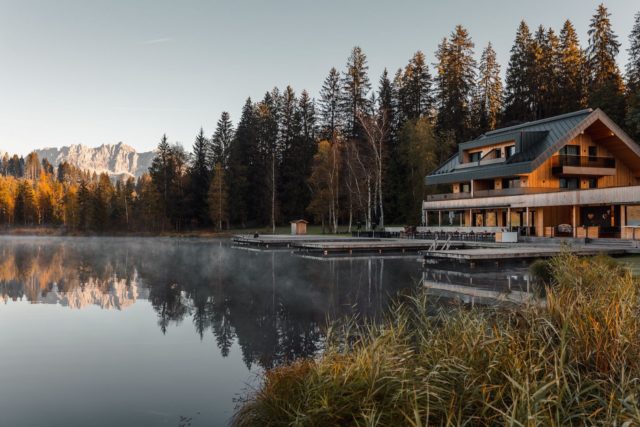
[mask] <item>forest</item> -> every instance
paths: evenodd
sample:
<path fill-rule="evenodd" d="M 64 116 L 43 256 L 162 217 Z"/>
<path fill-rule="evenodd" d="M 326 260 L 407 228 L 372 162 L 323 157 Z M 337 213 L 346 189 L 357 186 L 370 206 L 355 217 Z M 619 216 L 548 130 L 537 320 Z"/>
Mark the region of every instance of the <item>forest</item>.
<path fill-rule="evenodd" d="M 601 108 L 634 139 L 640 142 L 640 11 L 636 15 L 629 38 L 628 61 L 623 71 L 616 61 L 621 46 L 606 7 L 600 4 L 590 20 L 587 45 L 583 48 L 572 22 L 567 20 L 559 31 L 541 26 L 532 29 L 524 20 L 518 25 L 503 81 L 500 64 L 491 43 L 481 48 L 479 58 L 471 36 L 461 24 L 440 41 L 432 58 L 419 50 L 396 72 L 385 70 L 375 82 L 369 77 L 367 56 L 358 45 L 352 49 L 342 70 L 331 67 L 316 99 L 305 90 L 296 93 L 292 87 L 269 89 L 259 101 L 247 98 L 236 126 L 227 112 L 222 112 L 212 136 L 198 131 L 190 152 L 164 135 L 158 145 L 149 172 L 135 181 L 88 173 L 68 164 L 52 165 L 32 153 L 25 157 L 4 155 L 0 164 L 0 224 L 9 227 L 49 226 L 84 232 L 141 231 L 154 232 L 275 226 L 305 217 L 330 232 L 349 231 L 358 225 L 369 229 L 392 224 L 419 224 L 421 202 L 429 189 L 424 186 L 424 177 L 454 153 L 457 145 L 495 128 L 588 108 Z"/>

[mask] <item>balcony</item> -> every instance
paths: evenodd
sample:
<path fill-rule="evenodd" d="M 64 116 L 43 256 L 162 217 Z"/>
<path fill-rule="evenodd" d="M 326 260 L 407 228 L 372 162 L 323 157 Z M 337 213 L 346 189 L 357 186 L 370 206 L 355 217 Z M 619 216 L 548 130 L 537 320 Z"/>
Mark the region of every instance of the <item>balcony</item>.
<path fill-rule="evenodd" d="M 610 157 L 578 156 L 580 155 L 557 155 L 552 158 L 552 172 L 554 175 L 575 176 L 602 176 L 615 175 L 615 159 Z"/>
<path fill-rule="evenodd" d="M 539 187 L 517 187 L 513 188 L 496 189 L 486 190 L 475 190 L 473 198 L 496 197 L 520 195 L 545 193 L 549 193 L 563 191 L 568 191 L 566 189 Z M 450 193 L 427 195 L 426 201 L 437 201 L 450 200 L 471 199 L 471 193 L 467 192 L 461 192 L 459 193 Z"/>

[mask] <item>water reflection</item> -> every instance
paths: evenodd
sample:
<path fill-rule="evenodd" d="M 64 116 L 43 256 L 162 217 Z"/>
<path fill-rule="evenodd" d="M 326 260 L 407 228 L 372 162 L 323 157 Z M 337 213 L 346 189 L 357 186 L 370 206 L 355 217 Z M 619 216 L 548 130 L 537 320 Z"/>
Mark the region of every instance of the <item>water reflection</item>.
<path fill-rule="evenodd" d="M 0 297 L 7 303 L 26 300 L 32 303 L 56 304 L 74 309 L 96 306 L 105 309 L 124 310 L 140 299 L 149 300 L 157 317 L 157 325 L 164 334 L 170 332 L 172 326 L 190 320 L 197 335 L 213 334 L 221 355 L 227 356 L 233 344 L 238 342 L 244 363 L 250 368 L 255 365 L 265 368 L 303 356 L 313 355 L 319 350 L 327 320 L 356 314 L 362 318 L 380 317 L 399 289 L 420 284 L 421 267 L 415 260 L 367 258 L 320 261 L 293 256 L 290 252 L 262 252 L 230 248 L 225 241 L 153 239 L 54 239 L 26 238 L 13 240 L 3 239 L 0 249 Z"/>
<path fill-rule="evenodd" d="M 536 286 L 530 275 L 528 266 L 521 264 L 515 264 L 498 269 L 492 266 L 476 267 L 469 267 L 461 264 L 455 265 L 446 265 L 426 265 L 423 271 L 422 282 L 424 287 L 428 293 L 438 297 L 456 301 L 473 306 L 477 305 L 516 304 L 535 302 L 541 298 L 541 287 Z"/>

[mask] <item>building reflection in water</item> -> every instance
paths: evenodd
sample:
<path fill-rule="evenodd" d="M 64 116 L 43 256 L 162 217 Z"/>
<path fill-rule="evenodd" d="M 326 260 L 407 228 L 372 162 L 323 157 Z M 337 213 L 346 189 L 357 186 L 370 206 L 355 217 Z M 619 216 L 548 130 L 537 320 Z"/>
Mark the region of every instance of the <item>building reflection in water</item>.
<path fill-rule="evenodd" d="M 425 265 L 422 278 L 422 284 L 428 293 L 438 297 L 456 301 L 473 306 L 482 305 L 540 303 L 542 294 L 539 286 L 535 285 L 530 275 L 528 266 L 519 264 L 497 267 L 493 266 L 475 267 L 469 267 L 462 264 L 454 265 Z"/>

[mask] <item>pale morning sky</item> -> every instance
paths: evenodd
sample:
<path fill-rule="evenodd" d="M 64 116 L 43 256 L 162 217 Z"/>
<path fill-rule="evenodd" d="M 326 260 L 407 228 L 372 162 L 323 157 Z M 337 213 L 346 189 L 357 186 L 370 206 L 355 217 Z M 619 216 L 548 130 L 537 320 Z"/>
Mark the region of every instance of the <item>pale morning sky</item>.
<path fill-rule="evenodd" d="M 429 1 L 317 0 L 190 1 L 146 0 L 0 0 L 0 150 L 25 154 L 34 148 L 82 143 L 92 146 L 122 141 L 140 150 L 152 149 L 165 131 L 172 141 L 181 141 L 189 150 L 200 125 L 210 135 L 222 110 L 229 110 L 235 125 L 246 96 L 259 100 L 267 89 L 291 84 L 298 94 L 305 87 L 315 97 L 331 65 L 342 70 L 352 45 L 360 45 L 368 56 L 372 81 L 376 83 L 385 66 L 392 72 L 405 64 L 415 50 L 424 50 L 431 64 L 438 42 L 460 23 L 468 29 L 476 45 L 476 54 L 492 40 L 501 63 L 506 65 L 518 22 L 524 18 L 532 28 L 540 24 L 559 30 L 566 17 L 574 22 L 584 46 L 588 23 L 599 1 L 584 0 L 488 1 L 466 0 Z M 638 0 L 607 0 L 613 24 L 623 47 L 618 61 L 624 65 L 633 16 L 640 8 Z"/>

